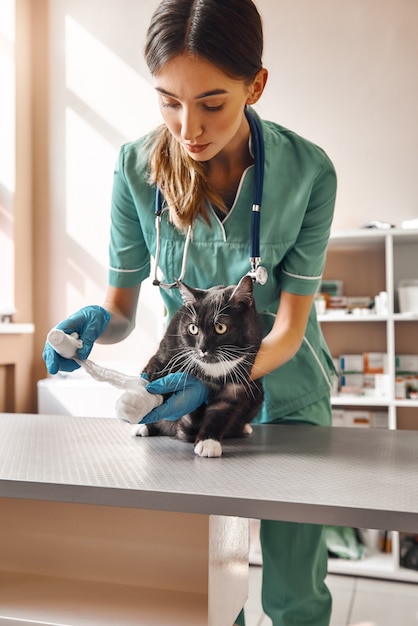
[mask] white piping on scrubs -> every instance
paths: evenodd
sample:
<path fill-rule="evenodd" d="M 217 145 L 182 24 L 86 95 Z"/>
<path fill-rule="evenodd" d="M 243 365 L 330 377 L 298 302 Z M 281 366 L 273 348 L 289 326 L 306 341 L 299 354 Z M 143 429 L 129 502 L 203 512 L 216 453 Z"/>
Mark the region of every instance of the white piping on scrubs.
<path fill-rule="evenodd" d="M 332 383 L 327 375 L 326 371 L 319 358 L 308 339 L 307 339 L 305 335 L 304 334 L 303 341 L 305 342 L 313 356 L 319 367 L 330 389 L 333 387 Z M 263 315 L 267 315 L 276 318 L 276 314 L 274 314 L 270 312 L 264 312 Z"/>
<path fill-rule="evenodd" d="M 141 271 L 145 266 L 146 265 L 142 266 L 142 267 L 134 269 L 120 269 L 109 266 L 109 270 L 120 273 L 124 273 L 128 274 L 129 273 L 133 273 Z"/>
<path fill-rule="evenodd" d="M 254 168 L 254 164 L 252 164 L 246 168 L 242 174 L 240 180 L 235 197 L 233 204 L 230 210 L 228 211 L 223 220 L 221 220 L 211 204 L 211 208 L 215 218 L 219 224 L 221 228 L 223 237 L 223 242 L 225 243 L 227 242 L 227 238 L 224 226 L 230 216 L 233 212 L 235 208 L 238 198 L 239 198 L 243 182 L 248 171 L 252 168 Z"/>
<path fill-rule="evenodd" d="M 318 276 L 311 276 L 299 275 L 291 273 L 283 269 L 282 272 L 288 276 L 294 278 L 306 280 L 312 280 L 314 281 L 319 280 L 322 278 L 322 274 Z"/>
<path fill-rule="evenodd" d="M 319 358 L 306 336 L 305 337 L 304 335 L 303 340 L 307 345 L 308 347 L 315 359 L 330 389 L 332 389 L 332 383 L 329 379 L 323 366 Z"/>

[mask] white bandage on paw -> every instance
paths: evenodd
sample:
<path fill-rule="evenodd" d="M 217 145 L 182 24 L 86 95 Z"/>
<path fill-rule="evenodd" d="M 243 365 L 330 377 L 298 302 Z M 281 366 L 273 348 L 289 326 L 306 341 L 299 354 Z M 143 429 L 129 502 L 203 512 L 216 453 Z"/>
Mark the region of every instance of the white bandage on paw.
<path fill-rule="evenodd" d="M 220 442 L 213 439 L 207 439 L 205 440 L 199 441 L 196 445 L 194 449 L 195 454 L 201 457 L 220 457 L 222 454 L 222 447 Z"/>
<path fill-rule="evenodd" d="M 151 394 L 146 390 L 147 380 L 139 377 L 137 383 L 136 389 L 129 389 L 125 391 L 117 401 L 115 407 L 116 413 L 116 417 L 132 424 L 136 424 L 151 411 L 162 404 L 164 397 L 160 394 Z"/>

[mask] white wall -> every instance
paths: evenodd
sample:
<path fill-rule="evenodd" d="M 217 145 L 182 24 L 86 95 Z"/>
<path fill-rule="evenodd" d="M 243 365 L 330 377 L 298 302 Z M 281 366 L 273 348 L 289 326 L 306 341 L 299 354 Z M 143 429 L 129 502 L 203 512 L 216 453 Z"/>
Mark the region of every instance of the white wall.
<path fill-rule="evenodd" d="M 258 5 L 265 21 L 265 65 L 270 71 L 268 86 L 258 109 L 262 115 L 291 128 L 321 145 L 335 162 L 339 184 L 334 229 L 357 228 L 370 219 L 382 219 L 399 224 L 404 219 L 418 216 L 418 73 L 415 68 L 418 57 L 418 3 L 414 0 L 352 0 L 345 2 L 330 0 L 259 0 Z M 51 279 L 54 297 L 50 307 L 51 325 L 87 302 L 102 302 L 107 280 L 107 252 L 110 197 L 114 164 L 120 144 L 146 132 L 159 121 L 155 97 L 141 56 L 146 26 L 158 0 L 54 0 L 50 2 L 51 118 L 51 250 L 54 263 Z M 139 314 L 140 326 L 133 336 L 118 346 L 96 348 L 100 359 L 132 358 L 141 364 L 154 347 L 161 309 L 159 298 L 146 286 Z"/>
<path fill-rule="evenodd" d="M 352 0 L 345 2 L 330 0 L 258 0 L 265 19 L 266 50 L 265 63 L 270 69 L 270 82 L 262 104 L 263 113 L 320 144 L 332 157 L 338 172 L 339 186 L 334 227 L 340 229 L 361 227 L 369 219 L 383 219 L 399 225 L 404 218 L 418 217 L 418 74 L 417 70 L 418 48 L 418 3 L 414 0 Z"/>

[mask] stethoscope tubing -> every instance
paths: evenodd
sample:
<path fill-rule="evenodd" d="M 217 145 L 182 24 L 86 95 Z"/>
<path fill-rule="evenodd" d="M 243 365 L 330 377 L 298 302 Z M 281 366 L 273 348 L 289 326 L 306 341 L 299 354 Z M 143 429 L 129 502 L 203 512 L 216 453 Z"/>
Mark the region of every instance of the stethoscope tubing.
<path fill-rule="evenodd" d="M 156 230 L 157 236 L 156 240 L 155 265 L 153 283 L 154 286 L 158 286 L 167 289 L 171 289 L 177 286 L 178 282 L 182 282 L 185 275 L 187 264 L 188 251 L 192 236 L 193 229 L 192 225 L 189 225 L 187 230 L 185 242 L 183 250 L 182 262 L 180 274 L 176 281 L 172 283 L 166 283 L 159 280 L 157 275 L 161 246 L 161 217 L 162 209 L 156 215 Z"/>
<path fill-rule="evenodd" d="M 263 191 L 265 158 L 264 147 L 264 140 L 262 132 L 261 125 L 247 107 L 245 113 L 251 131 L 252 145 L 254 156 L 254 193 L 252 209 L 251 224 L 250 255 L 251 264 L 256 263 L 256 260 L 260 260 L 260 217 Z"/>

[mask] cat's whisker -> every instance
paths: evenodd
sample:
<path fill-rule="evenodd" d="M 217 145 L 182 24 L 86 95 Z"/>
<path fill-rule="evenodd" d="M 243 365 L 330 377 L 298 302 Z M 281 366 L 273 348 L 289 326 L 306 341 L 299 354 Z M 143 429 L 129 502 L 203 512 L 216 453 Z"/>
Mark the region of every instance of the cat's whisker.
<path fill-rule="evenodd" d="M 235 370 L 231 373 L 231 377 L 236 385 L 241 385 L 245 390 L 247 396 L 251 396 L 254 400 L 254 392 L 252 387 L 248 378 L 248 369 L 243 365 L 239 364 Z"/>
<path fill-rule="evenodd" d="M 193 320 L 197 318 L 197 313 L 195 307 L 194 308 L 193 304 L 189 303 L 185 308 L 185 312 L 188 317 Z"/>
<path fill-rule="evenodd" d="M 165 369 L 169 371 L 184 371 L 187 364 L 193 363 L 194 355 L 194 351 L 190 350 L 190 351 L 177 352 L 175 356 L 171 358 L 167 365 Z"/>

